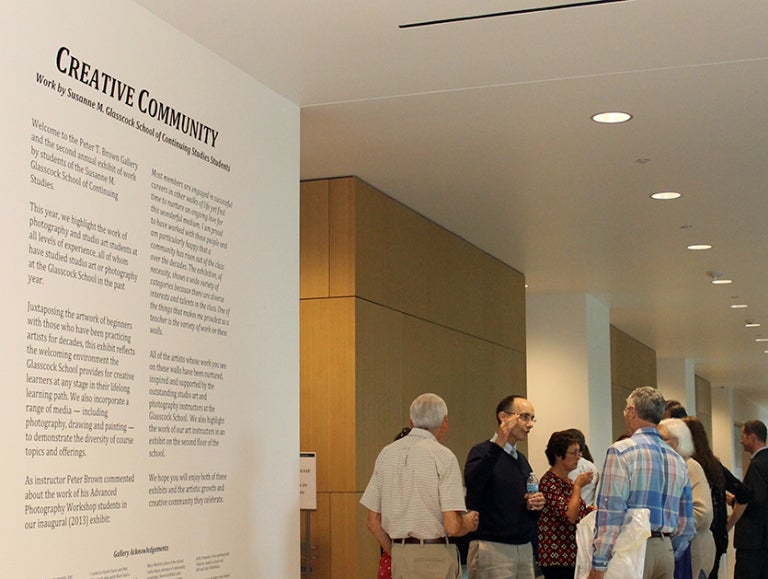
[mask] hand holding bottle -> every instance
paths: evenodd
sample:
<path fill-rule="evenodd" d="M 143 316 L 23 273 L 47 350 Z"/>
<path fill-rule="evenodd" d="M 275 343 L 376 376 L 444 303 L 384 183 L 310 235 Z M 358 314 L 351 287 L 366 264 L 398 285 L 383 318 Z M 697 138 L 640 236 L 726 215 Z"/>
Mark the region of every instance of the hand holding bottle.
<path fill-rule="evenodd" d="M 542 510 L 546 502 L 543 494 L 539 490 L 538 480 L 534 472 L 531 472 L 526 483 L 526 492 L 525 497 L 528 510 L 533 510 L 537 511 Z"/>

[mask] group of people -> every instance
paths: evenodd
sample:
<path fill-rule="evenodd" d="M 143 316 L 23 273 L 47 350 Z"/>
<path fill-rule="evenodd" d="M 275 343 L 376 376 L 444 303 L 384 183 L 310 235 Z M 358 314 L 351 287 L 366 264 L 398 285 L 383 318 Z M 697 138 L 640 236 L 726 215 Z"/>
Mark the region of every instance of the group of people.
<path fill-rule="evenodd" d="M 576 523 L 596 509 L 589 579 L 602 579 L 612 563 L 613 550 L 629 509 L 648 509 L 651 533 L 645 544 L 644 578 L 716 579 L 721 555 L 726 551 L 729 529 L 735 525 L 736 579 L 768 578 L 768 457 L 765 424 L 756 419 L 742 426 L 741 444 L 753 456 L 743 484 L 714 457 L 701 421 L 684 415 L 684 409 L 677 403 L 667 404 L 660 392 L 648 386 L 635 389 L 627 399 L 623 417 L 627 435 L 609 447 L 601 475 L 597 471 L 582 433 L 575 429 L 553 432 L 545 450 L 550 468 L 538 482 L 526 457 L 516 447 L 527 438 L 536 421 L 533 405 L 526 398 L 514 395 L 503 398 L 496 407 L 497 428 L 492 437 L 474 446 L 467 456 L 463 477 L 456 456 L 441 443 L 449 426 L 447 404 L 436 394 L 422 394 L 411 403 L 409 427 L 379 453 L 374 471 L 360 502 L 368 509 L 367 524 L 383 553 L 379 577 L 402 579 L 460 579 L 461 561 L 455 542 L 459 536 L 469 540 L 466 562 L 469 579 L 533 579 L 536 562 L 547 579 L 573 578 L 576 564 Z M 726 504 L 734 506 L 729 517 Z"/>

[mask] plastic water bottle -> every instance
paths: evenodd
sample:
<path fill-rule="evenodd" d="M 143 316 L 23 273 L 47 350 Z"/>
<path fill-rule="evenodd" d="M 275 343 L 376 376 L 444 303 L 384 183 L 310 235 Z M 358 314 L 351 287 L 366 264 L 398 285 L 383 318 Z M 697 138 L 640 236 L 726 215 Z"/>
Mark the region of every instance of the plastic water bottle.
<path fill-rule="evenodd" d="M 539 492 L 539 483 L 537 478 L 534 472 L 532 471 L 529 476 L 527 480 L 526 487 L 526 493 L 535 493 Z"/>

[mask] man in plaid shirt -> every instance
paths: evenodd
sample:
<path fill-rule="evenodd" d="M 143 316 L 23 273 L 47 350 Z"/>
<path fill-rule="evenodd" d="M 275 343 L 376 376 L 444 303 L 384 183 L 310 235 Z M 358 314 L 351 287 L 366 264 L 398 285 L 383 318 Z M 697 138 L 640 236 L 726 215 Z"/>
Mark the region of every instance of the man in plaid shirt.
<path fill-rule="evenodd" d="M 650 524 L 652 536 L 647 541 L 643 579 L 673 579 L 674 560 L 682 555 L 695 533 L 690 482 L 686 462 L 662 440 L 656 427 L 665 410 L 665 400 L 658 391 L 650 387 L 642 387 L 634 390 L 627 399 L 624 415 L 626 431 L 631 437 L 615 443 L 608 449 L 597 503 L 598 507 L 595 532 L 594 549 L 590 579 L 602 579 L 612 555 L 612 551 L 628 508 L 646 508 L 650 510 Z"/>

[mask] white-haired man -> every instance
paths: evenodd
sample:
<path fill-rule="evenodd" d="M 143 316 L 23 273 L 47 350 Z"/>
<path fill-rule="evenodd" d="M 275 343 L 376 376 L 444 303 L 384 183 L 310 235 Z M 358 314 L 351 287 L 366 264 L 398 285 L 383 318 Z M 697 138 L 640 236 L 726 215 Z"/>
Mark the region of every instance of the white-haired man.
<path fill-rule="evenodd" d="M 449 537 L 462 536 L 476 529 L 478 524 L 478 513 L 466 511 L 461 473 L 455 454 L 441 444 L 448 427 L 447 404 L 437 394 L 425 393 L 416 398 L 410 406 L 410 434 L 384 447 L 377 459 L 373 474 L 360 502 L 368 509 L 367 526 L 383 549 L 392 555 L 392 579 L 454 579 L 462 574 L 457 548 L 449 542 Z"/>

